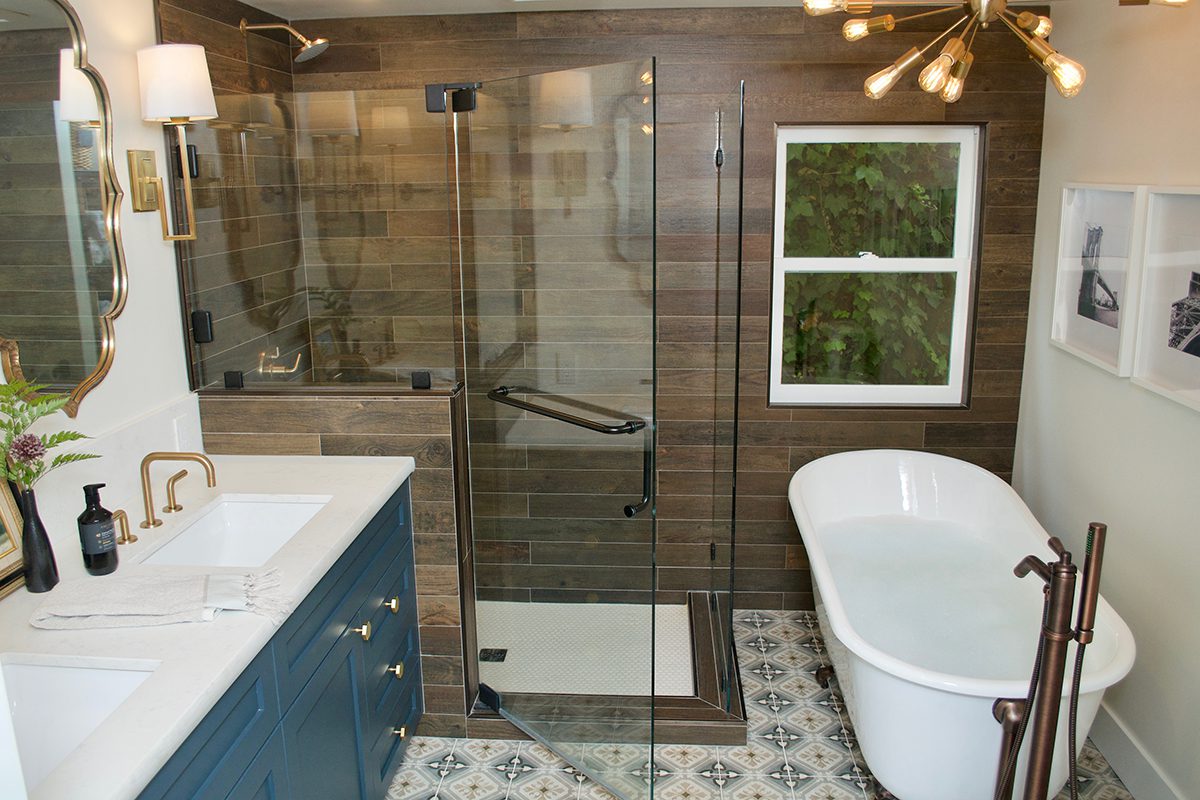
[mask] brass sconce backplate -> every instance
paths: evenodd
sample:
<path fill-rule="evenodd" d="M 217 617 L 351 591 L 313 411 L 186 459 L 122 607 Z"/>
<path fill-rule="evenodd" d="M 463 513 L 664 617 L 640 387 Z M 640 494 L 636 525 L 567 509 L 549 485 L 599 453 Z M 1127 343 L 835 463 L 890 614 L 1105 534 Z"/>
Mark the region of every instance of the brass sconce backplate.
<path fill-rule="evenodd" d="M 155 212 L 159 210 L 159 202 L 158 195 L 155 189 L 155 178 L 157 178 L 157 169 L 154 151 L 148 150 L 128 150 L 127 154 L 129 166 L 131 199 L 134 212 Z"/>

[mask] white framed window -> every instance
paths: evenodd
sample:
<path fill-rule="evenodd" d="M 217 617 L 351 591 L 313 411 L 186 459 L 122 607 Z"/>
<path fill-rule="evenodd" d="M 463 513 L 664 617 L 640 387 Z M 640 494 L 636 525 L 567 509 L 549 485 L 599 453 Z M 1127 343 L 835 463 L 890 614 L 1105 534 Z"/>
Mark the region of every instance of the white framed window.
<path fill-rule="evenodd" d="M 981 128 L 972 125 L 777 126 L 769 391 L 769 403 L 787 405 L 904 405 L 960 406 L 967 402 L 978 246 Z"/>

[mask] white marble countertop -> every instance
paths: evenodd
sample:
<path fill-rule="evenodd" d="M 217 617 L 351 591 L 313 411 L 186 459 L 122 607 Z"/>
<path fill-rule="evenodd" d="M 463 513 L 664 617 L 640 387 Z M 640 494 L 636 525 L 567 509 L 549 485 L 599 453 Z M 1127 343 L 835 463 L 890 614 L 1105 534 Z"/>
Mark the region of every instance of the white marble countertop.
<path fill-rule="evenodd" d="M 106 660 L 158 663 L 152 674 L 69 756 L 29 794 L 30 800 L 123 800 L 137 796 L 278 629 L 267 618 L 244 612 L 221 611 L 213 622 L 154 627 L 50 632 L 33 628 L 27 621 L 46 596 L 19 591 L 0 602 L 0 651 L 6 658 L 51 663 L 104 665 Z M 166 524 L 153 530 L 140 529 L 141 507 L 129 508 L 131 528 L 141 540 L 120 548 L 119 576 L 148 572 L 182 574 L 251 571 L 246 569 L 151 566 L 136 563 L 192 522 L 201 508 L 222 493 L 301 494 L 331 495 L 331 501 L 263 566 L 256 569 L 280 568 L 283 588 L 293 608 L 308 594 L 385 502 L 415 469 L 412 458 L 342 457 L 213 456 L 219 485 L 208 490 L 198 465 L 170 464 L 175 469 L 188 465 L 193 473 L 178 486 L 184 512 L 160 516 Z M 162 507 L 164 482 L 155 471 L 155 505 Z M 57 559 L 78 558 L 77 553 L 57 553 Z"/>

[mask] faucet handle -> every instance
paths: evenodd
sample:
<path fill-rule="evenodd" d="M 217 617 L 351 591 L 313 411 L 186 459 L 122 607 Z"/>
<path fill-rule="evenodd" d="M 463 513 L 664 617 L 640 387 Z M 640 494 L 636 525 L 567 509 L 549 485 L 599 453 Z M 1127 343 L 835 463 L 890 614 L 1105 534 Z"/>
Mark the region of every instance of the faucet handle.
<path fill-rule="evenodd" d="M 136 543 L 139 537 L 131 533 L 129 523 L 127 512 L 123 509 L 118 509 L 112 513 L 114 523 L 120 528 L 120 533 L 116 541 L 119 545 Z"/>
<path fill-rule="evenodd" d="M 167 482 L 167 505 L 162 508 L 164 513 L 174 513 L 182 510 L 183 506 L 177 502 L 176 493 L 176 487 L 177 483 L 189 474 L 187 469 L 182 469 L 170 477 Z"/>

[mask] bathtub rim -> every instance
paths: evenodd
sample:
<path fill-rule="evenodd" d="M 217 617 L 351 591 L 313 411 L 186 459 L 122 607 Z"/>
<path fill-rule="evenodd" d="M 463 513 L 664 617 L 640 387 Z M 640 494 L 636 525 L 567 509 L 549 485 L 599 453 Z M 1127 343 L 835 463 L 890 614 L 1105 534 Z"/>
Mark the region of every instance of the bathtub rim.
<path fill-rule="evenodd" d="M 848 650 L 880 669 L 903 680 L 956 694 L 993 698 L 1024 697 L 1028 689 L 1028 678 L 1010 680 L 986 679 L 941 672 L 914 665 L 871 644 L 859 635 L 847 617 L 819 537 L 805 535 L 805 530 L 815 528 L 801 500 L 801 489 L 805 476 L 818 472 L 822 465 L 837 461 L 889 458 L 898 464 L 901 459 L 921 461 L 963 471 L 987 482 L 990 487 L 1001 492 L 1010 503 L 1015 503 L 1027 524 L 1032 551 L 1047 559 L 1054 556 L 1046 544 L 1049 536 L 1021 498 L 1011 486 L 987 470 L 963 460 L 922 451 L 897 449 L 866 449 L 832 454 L 810 462 L 795 472 L 789 483 L 788 498 L 802 540 L 808 553 L 812 579 L 817 585 L 832 632 Z M 1132 668 L 1136 654 L 1136 647 L 1131 631 L 1115 609 L 1101 595 L 1098 607 L 1098 618 L 1104 618 L 1116 639 L 1113 656 L 1103 667 L 1089 670 L 1087 658 L 1080 688 L 1080 694 L 1103 690 L 1123 679 Z M 1066 680 L 1063 689 L 1064 697 L 1070 690 L 1070 681 Z"/>

